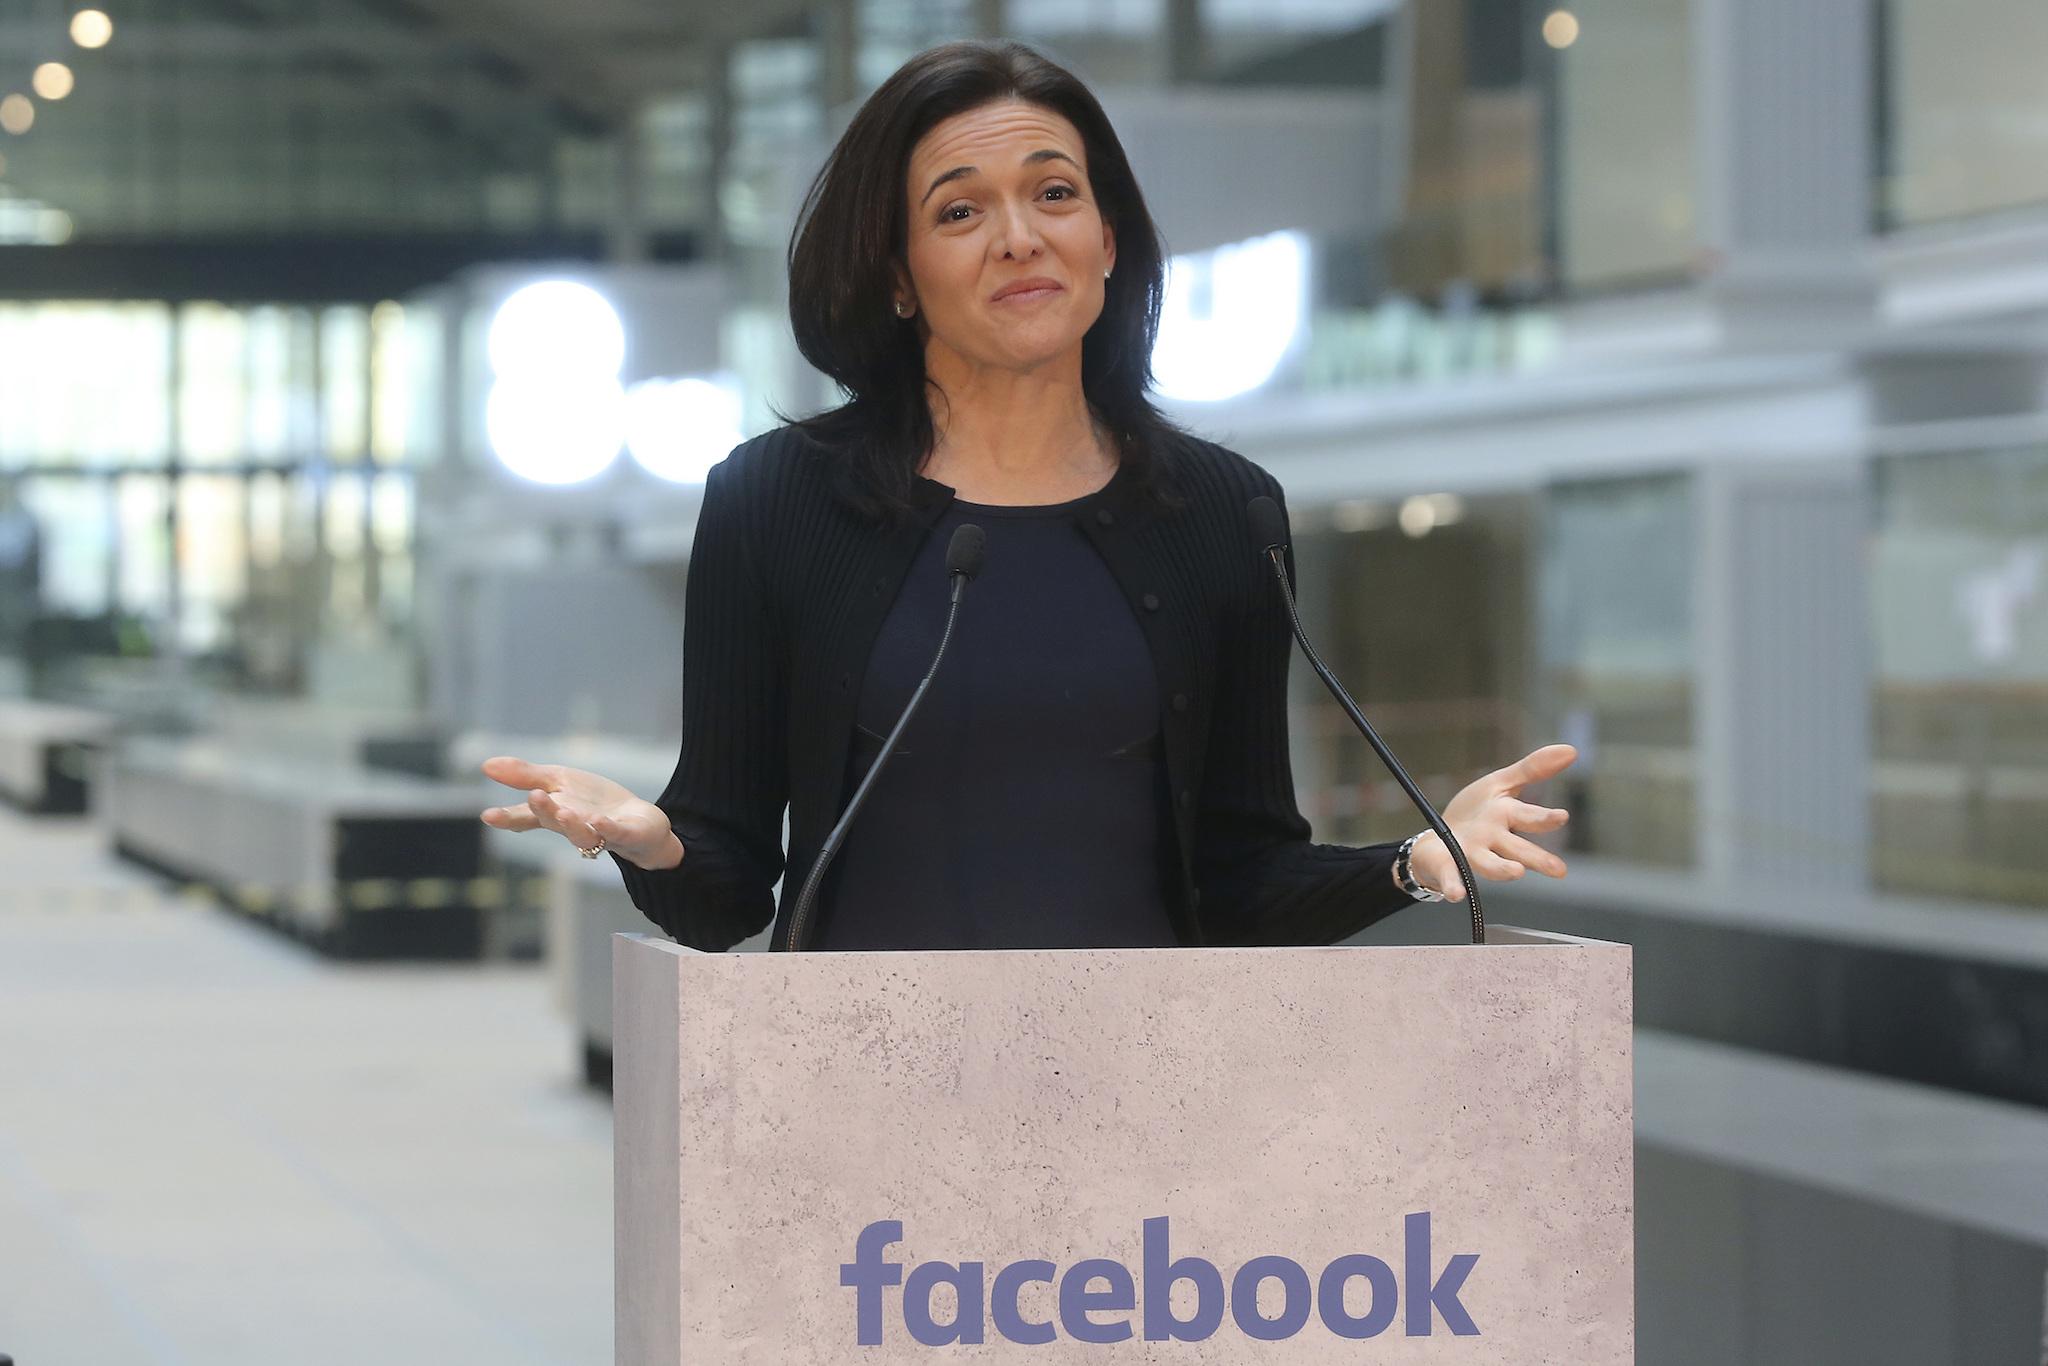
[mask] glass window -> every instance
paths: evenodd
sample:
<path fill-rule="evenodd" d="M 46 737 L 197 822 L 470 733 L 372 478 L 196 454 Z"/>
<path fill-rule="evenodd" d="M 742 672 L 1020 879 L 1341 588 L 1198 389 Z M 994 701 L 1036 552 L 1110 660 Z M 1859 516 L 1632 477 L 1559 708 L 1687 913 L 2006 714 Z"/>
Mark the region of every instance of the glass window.
<path fill-rule="evenodd" d="M 180 643 L 185 650 L 198 653 L 215 651 L 229 643 L 230 616 L 246 591 L 246 559 L 243 514 L 243 481 L 235 475 L 187 475 L 178 481 L 178 545 L 181 596 Z"/>
<path fill-rule="evenodd" d="M 108 571 L 110 545 L 108 487 L 99 476 L 71 477 L 58 476 L 22 480 L 20 499 L 34 519 L 40 570 L 37 597 L 44 611 L 83 616 L 104 614 L 110 609 Z M 19 525 L 8 512 L 8 490 L 0 487 L 0 576 L 9 573 L 13 556 L 23 547 L 17 540 Z"/>
<path fill-rule="evenodd" d="M 931 45 L 972 35 L 975 31 L 973 10 L 969 0 L 857 0 L 857 79 L 863 90 L 871 90 L 887 79 L 905 60 Z M 1014 22 L 1021 18 L 1022 5 L 1011 5 L 1009 16 Z"/>
<path fill-rule="evenodd" d="M 1690 868 L 1695 864 L 1695 753 L 1693 737 L 1692 510 L 1689 478 L 1676 474 L 1559 484 L 1548 493 L 1538 590 L 1540 715 L 1544 738 L 1574 744 L 1580 755 L 1560 779 L 1559 802 L 1574 813 L 1565 828 L 1566 847 L 1647 864 Z"/>
<path fill-rule="evenodd" d="M 1501 585 L 1525 583 L 1532 501 L 1521 495 L 1463 497 L 1446 493 L 1419 493 L 1398 499 L 1360 498 L 1295 513 L 1298 595 L 1317 647 L 1417 784 L 1440 806 L 1469 781 L 1527 752 L 1526 685 L 1530 622 L 1523 595 L 1500 592 Z M 1400 838 L 1422 828 L 1422 819 L 1384 764 L 1307 667 L 1290 672 L 1295 710 L 1291 730 L 1304 806 L 1320 840 L 1363 844 Z"/>
<path fill-rule="evenodd" d="M 1682 277 L 1689 271 L 1695 241 L 1692 94 L 1689 41 L 1690 0 L 1582 0 L 1569 8 L 1576 30 L 1558 53 L 1559 91 L 1557 162 L 1560 270 L 1567 285 L 1581 290 Z"/>
<path fill-rule="evenodd" d="M 320 379 L 325 453 L 331 458 L 349 463 L 361 459 L 366 451 L 370 434 L 368 404 L 370 327 L 367 310 L 351 305 L 337 305 L 323 310 L 321 317 Z"/>
<path fill-rule="evenodd" d="M 181 308 L 179 322 L 179 443 L 184 461 L 202 465 L 226 463 L 240 458 L 245 448 L 250 408 L 247 321 L 243 312 L 216 303 L 196 303 Z"/>
<path fill-rule="evenodd" d="M 167 537 L 166 515 L 169 496 L 169 480 L 162 475 L 125 475 L 118 479 L 117 492 L 119 536 L 119 589 L 121 610 L 140 616 L 159 617 L 168 610 Z"/>
<path fill-rule="evenodd" d="M 1947 219 L 2020 205 L 2048 203 L 2048 7 L 2039 0 L 1892 0 L 1880 9 L 1885 25 L 1880 74 L 1886 133 L 1879 190 L 1880 214 L 1888 224 L 1900 225 Z"/>
<path fill-rule="evenodd" d="M 703 215 L 704 185 L 709 163 L 706 98 L 699 92 L 654 100 L 641 112 L 639 129 L 643 155 L 642 214 L 646 225 L 657 230 L 698 228 Z"/>
<path fill-rule="evenodd" d="M 248 490 L 249 509 L 248 514 L 250 563 L 252 570 L 260 572 L 282 568 L 286 562 L 285 548 L 288 492 L 286 477 L 281 474 L 258 474 L 251 479 Z"/>
<path fill-rule="evenodd" d="M 326 613 L 290 627 L 309 636 L 373 610 L 402 623 L 411 611 L 413 488 L 403 464 L 440 411 L 434 388 L 442 352 L 433 312 L 386 302 L 373 308 L 258 305 L 66 302 L 0 304 L 0 471 L 24 472 L 8 485 L 43 538 L 33 557 L 41 584 L 15 595 L 23 608 L 88 614 L 116 610 L 160 625 L 170 616 L 173 555 L 179 584 L 177 647 L 198 655 L 277 644 L 276 625 L 252 617 L 307 598 L 296 586 L 316 577 L 328 585 Z M 146 470 L 167 461 L 174 434 L 185 465 L 176 480 Z M 262 572 L 269 605 L 252 603 L 251 566 Z M 176 499 L 175 546 L 168 512 Z M 345 468 L 314 469 L 324 457 Z"/>
<path fill-rule="evenodd" d="M 414 490 L 411 475 L 403 473 L 386 473 L 377 475 L 371 488 L 370 525 L 373 548 L 378 560 L 379 615 L 388 622 L 403 623 L 411 618 L 413 581 L 411 547 L 415 515 Z"/>
<path fill-rule="evenodd" d="M 1879 461 L 1875 470 L 1876 526 L 1870 563 L 1874 637 L 1873 882 L 1889 890 L 2048 906 L 2048 716 L 2048 445 L 2021 449 L 1901 457 Z"/>
<path fill-rule="evenodd" d="M 407 380 L 409 337 L 403 306 L 390 300 L 378 304 L 369 314 L 369 446 L 372 459 L 379 464 L 396 464 L 406 459 L 412 389 Z"/>
<path fill-rule="evenodd" d="M 161 304 L 44 302 L 0 305 L 0 469 L 35 464 L 93 467 L 164 460 L 169 438 L 169 310 Z"/>
<path fill-rule="evenodd" d="M 250 459 L 276 459 L 290 455 L 294 445 L 294 312 L 280 307 L 260 307 L 249 310 L 246 320 L 247 411 L 242 455 Z"/>
<path fill-rule="evenodd" d="M 405 428 L 400 440 L 410 463 L 421 464 L 444 458 L 443 399 L 447 381 L 445 349 L 450 325 L 444 308 L 414 303 L 407 306 L 404 313 L 405 340 L 402 346 Z"/>

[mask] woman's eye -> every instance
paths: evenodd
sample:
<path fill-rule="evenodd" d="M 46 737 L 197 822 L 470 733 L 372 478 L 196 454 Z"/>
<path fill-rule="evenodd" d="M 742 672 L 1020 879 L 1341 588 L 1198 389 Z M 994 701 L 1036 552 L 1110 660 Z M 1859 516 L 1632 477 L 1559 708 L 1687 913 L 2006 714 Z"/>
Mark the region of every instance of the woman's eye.
<path fill-rule="evenodd" d="M 965 212 L 971 210 L 971 206 L 963 202 L 959 202 L 947 206 L 939 211 L 939 220 L 943 222 L 957 222 L 961 220 L 952 216 L 957 212 Z M 1073 187 L 1057 183 L 1049 186 L 1041 193 L 1049 194 L 1055 191 L 1061 192 L 1065 198 L 1056 202 L 1066 202 L 1076 196 L 1078 192 Z"/>

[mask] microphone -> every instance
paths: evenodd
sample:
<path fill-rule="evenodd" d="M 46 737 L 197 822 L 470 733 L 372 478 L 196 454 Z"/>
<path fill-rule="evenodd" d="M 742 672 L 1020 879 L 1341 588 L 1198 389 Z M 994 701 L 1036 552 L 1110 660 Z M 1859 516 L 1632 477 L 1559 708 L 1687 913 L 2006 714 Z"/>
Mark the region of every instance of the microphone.
<path fill-rule="evenodd" d="M 1469 898 L 1472 944 L 1485 943 L 1485 923 L 1478 888 L 1461 847 L 1445 822 L 1393 755 L 1340 683 L 1318 657 L 1300 622 L 1284 558 L 1288 540 L 1285 519 L 1273 498 L 1263 495 L 1250 499 L 1247 509 L 1251 538 L 1258 554 L 1270 562 L 1296 639 L 1315 672 L 1371 746 L 1453 856 Z"/>
<path fill-rule="evenodd" d="M 946 564 L 952 590 L 946 623 L 929 668 L 904 707 L 835 826 L 825 840 L 794 905 L 784 947 L 795 952 L 801 942 L 802 929 L 828 866 L 843 842 L 853 820 L 926 693 L 937 672 L 958 617 L 967 583 L 980 573 L 985 556 L 986 536 L 978 525 L 964 523 L 955 530 L 947 547 Z"/>

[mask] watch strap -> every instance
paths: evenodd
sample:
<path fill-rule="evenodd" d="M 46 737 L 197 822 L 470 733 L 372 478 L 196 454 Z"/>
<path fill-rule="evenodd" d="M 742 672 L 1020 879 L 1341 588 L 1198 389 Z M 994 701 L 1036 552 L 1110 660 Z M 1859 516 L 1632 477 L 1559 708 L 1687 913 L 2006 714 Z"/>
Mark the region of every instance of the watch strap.
<path fill-rule="evenodd" d="M 1411 856 L 1413 847 L 1423 832 L 1418 832 L 1403 841 L 1397 852 L 1394 867 L 1394 875 L 1402 890 L 1415 900 L 1425 902 L 1439 902 L 1448 900 L 1443 894 L 1418 883 L 1413 876 Z"/>

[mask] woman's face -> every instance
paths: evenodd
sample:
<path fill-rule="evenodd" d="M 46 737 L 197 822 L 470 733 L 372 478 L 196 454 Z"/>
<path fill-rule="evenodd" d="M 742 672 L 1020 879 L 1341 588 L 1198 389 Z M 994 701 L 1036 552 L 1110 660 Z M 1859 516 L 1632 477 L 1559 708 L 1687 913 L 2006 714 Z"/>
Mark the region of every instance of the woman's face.
<path fill-rule="evenodd" d="M 972 363 L 1017 370 L 1031 369 L 1077 351 L 1104 306 L 1107 271 L 1114 265 L 1114 239 L 1095 202 L 1080 134 L 1063 116 L 1033 104 L 1010 99 L 963 112 L 935 125 L 913 148 L 906 183 L 908 280 L 899 269 L 897 298 L 914 320 L 921 315 L 928 352 L 941 347 Z M 1052 285 L 1047 289 L 997 297 L 1004 288 L 1033 278 Z"/>

